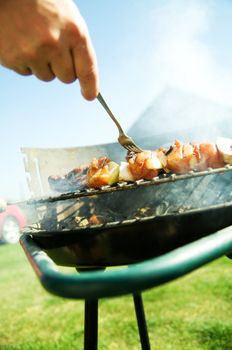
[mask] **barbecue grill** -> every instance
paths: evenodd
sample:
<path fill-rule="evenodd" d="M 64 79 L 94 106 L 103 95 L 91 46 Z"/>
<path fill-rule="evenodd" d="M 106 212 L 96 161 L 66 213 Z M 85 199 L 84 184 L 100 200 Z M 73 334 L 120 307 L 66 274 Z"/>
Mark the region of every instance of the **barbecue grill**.
<path fill-rule="evenodd" d="M 83 189 L 75 191 L 72 187 L 68 193 L 48 195 L 28 200 L 27 205 L 37 212 L 36 220 L 25 229 L 21 241 L 23 248 L 43 286 L 50 292 L 63 297 L 85 299 L 85 350 L 97 349 L 97 302 L 99 298 L 132 293 L 134 300 L 141 342 L 143 350 L 150 349 L 141 293 L 144 290 L 161 284 L 183 275 L 223 255 L 229 255 L 232 248 L 232 193 L 230 186 L 232 179 L 232 165 L 223 168 L 189 173 L 182 175 L 166 174 L 149 181 L 138 181 L 134 183 L 120 183 L 114 186 L 106 186 L 99 189 Z M 75 267 L 79 274 L 65 274 L 57 270 L 61 265 Z M 110 266 L 119 266 L 116 270 L 104 270 Z"/>

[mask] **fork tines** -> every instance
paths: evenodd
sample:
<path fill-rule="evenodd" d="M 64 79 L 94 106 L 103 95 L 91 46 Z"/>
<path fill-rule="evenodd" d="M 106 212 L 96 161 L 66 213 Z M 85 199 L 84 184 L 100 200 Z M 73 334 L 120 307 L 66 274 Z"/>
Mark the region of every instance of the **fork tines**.
<path fill-rule="evenodd" d="M 142 152 L 143 151 L 140 147 L 136 145 L 132 138 L 127 135 L 123 135 L 123 136 L 121 135 L 118 139 L 119 143 L 126 149 L 131 152 L 138 153 Z"/>
<path fill-rule="evenodd" d="M 135 144 L 131 145 L 133 144 L 126 144 L 128 145 L 124 145 L 124 146 L 127 150 L 131 152 L 138 153 L 142 152 L 143 150 L 140 148 Z"/>

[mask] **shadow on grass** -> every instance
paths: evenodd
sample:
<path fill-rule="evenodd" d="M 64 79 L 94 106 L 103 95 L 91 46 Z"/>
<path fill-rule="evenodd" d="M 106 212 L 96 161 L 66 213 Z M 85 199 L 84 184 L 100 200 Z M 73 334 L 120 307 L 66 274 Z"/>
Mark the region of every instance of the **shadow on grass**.
<path fill-rule="evenodd" d="M 201 325 L 201 328 L 198 328 L 194 330 L 196 334 L 199 344 L 205 346 L 207 350 L 231 350 L 232 348 L 232 333 L 231 324 L 222 323 L 218 322 L 212 322 L 214 323 L 209 323 Z"/>

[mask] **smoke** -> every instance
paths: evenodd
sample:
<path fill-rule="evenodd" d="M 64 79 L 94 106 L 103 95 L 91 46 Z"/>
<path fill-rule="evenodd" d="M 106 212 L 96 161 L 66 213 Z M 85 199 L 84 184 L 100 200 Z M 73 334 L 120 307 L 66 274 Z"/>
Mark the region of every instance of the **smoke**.
<path fill-rule="evenodd" d="M 160 92 L 167 85 L 175 86 L 179 88 L 193 92 L 205 97 L 227 104 L 231 104 L 232 73 L 224 68 L 221 62 L 217 62 L 213 48 L 213 32 L 215 29 L 216 13 L 218 9 L 215 1 L 203 0 L 168 0 L 163 2 L 153 11 L 154 51 L 153 64 L 154 70 L 154 84 Z M 223 0 L 219 5 L 223 5 Z"/>

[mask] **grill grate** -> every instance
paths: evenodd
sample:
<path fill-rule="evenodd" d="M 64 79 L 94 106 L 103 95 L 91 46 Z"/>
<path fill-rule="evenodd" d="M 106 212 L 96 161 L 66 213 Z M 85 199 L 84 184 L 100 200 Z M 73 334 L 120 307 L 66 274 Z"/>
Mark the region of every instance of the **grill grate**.
<path fill-rule="evenodd" d="M 222 174 L 232 170 L 232 164 L 227 164 L 224 168 L 213 169 L 209 168 L 204 171 L 191 171 L 185 174 L 163 174 L 154 178 L 151 180 L 139 180 L 132 183 L 126 182 L 121 182 L 111 186 L 102 186 L 101 188 L 97 189 L 88 188 L 84 189 L 52 196 L 45 197 L 35 198 L 28 200 L 28 204 L 35 204 L 60 201 L 69 199 L 86 197 L 91 196 L 121 191 L 133 189 L 140 187 L 145 187 L 153 185 L 161 185 L 161 184 L 173 182 L 190 179 L 201 177 L 205 177 L 207 175 Z"/>
<path fill-rule="evenodd" d="M 141 180 L 134 183 L 120 183 L 114 186 L 106 186 L 99 189 L 87 189 L 80 191 L 67 193 L 57 196 L 28 200 L 27 206 L 35 208 L 39 216 L 26 228 L 34 232 L 39 230 L 53 232 L 51 231 L 77 230 L 82 231 L 86 229 L 112 228 L 121 225 L 125 226 L 129 224 L 134 224 L 151 220 L 158 217 L 170 216 L 193 212 L 199 210 L 206 210 L 212 208 L 231 205 L 232 199 L 232 192 L 229 190 L 232 179 L 232 165 L 227 165 L 226 167 L 218 169 L 210 169 L 200 172 L 191 172 L 183 175 L 173 174 L 163 175 L 152 180 L 148 181 Z M 98 222 L 91 222 L 92 215 L 97 215 Z"/>

